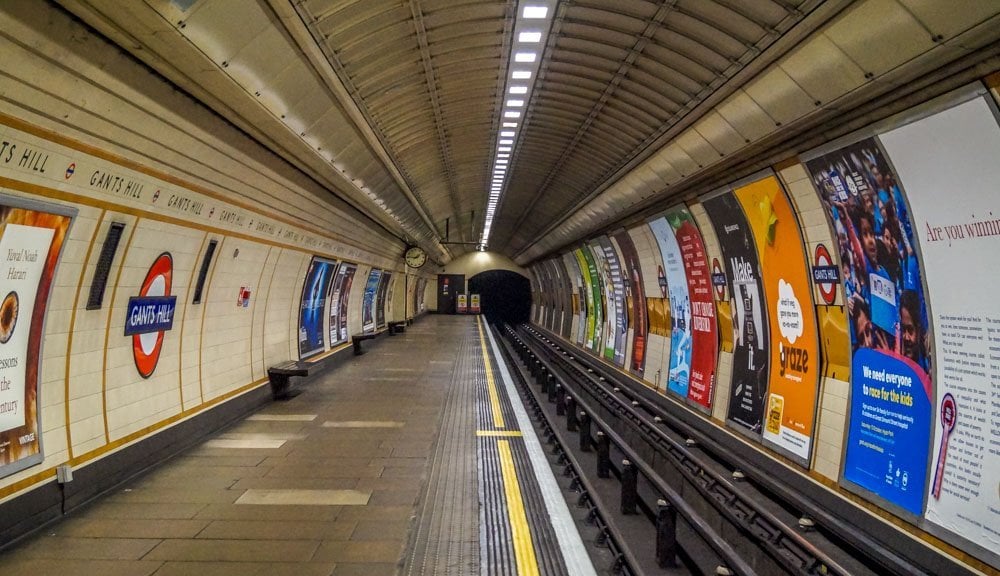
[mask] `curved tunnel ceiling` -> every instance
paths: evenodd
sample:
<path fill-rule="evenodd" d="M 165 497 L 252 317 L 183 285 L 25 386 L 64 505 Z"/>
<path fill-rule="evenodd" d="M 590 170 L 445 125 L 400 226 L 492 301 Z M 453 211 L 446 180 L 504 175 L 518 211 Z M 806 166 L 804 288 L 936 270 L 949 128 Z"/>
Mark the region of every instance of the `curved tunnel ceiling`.
<path fill-rule="evenodd" d="M 556 3 L 550 30 L 511 159 L 506 188 L 493 223 L 490 248 L 525 264 L 680 193 L 693 176 L 765 153 L 805 119 L 827 118 L 891 89 L 897 83 L 974 53 L 986 59 L 1000 36 L 1000 2 L 969 0 L 962 11 L 948 10 L 931 0 L 563 0 Z M 421 244 L 441 263 L 475 248 L 482 229 L 518 2 L 491 0 L 152 0 L 124 4 L 115 0 L 61 0 L 61 4 L 358 208 L 402 240 Z"/>

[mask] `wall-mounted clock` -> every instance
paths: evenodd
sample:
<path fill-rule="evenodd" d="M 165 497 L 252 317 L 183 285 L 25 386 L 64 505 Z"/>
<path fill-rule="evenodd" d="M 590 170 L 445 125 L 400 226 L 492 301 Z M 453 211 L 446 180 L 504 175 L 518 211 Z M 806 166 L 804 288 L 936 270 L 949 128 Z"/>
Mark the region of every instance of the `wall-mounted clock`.
<path fill-rule="evenodd" d="M 404 262 L 410 267 L 415 268 L 419 268 L 425 264 L 427 260 L 427 254 L 423 249 L 417 246 L 409 247 L 404 255 Z"/>

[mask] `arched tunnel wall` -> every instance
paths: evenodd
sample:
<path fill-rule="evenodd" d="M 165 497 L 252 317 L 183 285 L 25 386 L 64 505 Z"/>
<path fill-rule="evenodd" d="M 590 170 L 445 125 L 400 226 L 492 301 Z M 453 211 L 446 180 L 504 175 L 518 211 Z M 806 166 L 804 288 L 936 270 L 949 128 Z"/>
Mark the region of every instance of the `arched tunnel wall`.
<path fill-rule="evenodd" d="M 1000 151 L 997 76 L 984 80 L 794 157 L 771 168 L 652 213 L 643 221 L 589 239 L 530 266 L 533 292 L 532 322 L 624 372 L 716 425 L 721 436 L 751 442 L 793 474 L 802 473 L 812 481 L 800 485 L 825 494 L 829 487 L 923 538 L 940 537 L 956 556 L 996 564 L 1000 510 L 990 506 L 981 479 L 1000 475 L 997 404 L 987 409 L 986 398 L 996 398 L 1000 364 L 1000 311 L 980 263 L 991 259 L 1000 247 L 995 158 Z M 961 436 L 961 456 L 942 446 Z"/>
<path fill-rule="evenodd" d="M 57 9 L 23 2 L 5 34 L 8 39 L 0 113 L 0 253 L 10 285 L 0 293 L 1 369 L 13 385 L 0 388 L 0 433 L 7 444 L 0 456 L 0 505 L 17 513 L 0 514 L 0 545 L 61 514 L 66 494 L 76 506 L 208 428 L 264 400 L 267 366 L 291 359 L 340 354 L 350 336 L 434 308 L 435 273 L 459 273 L 488 287 L 512 273 L 530 277 L 530 321 L 610 363 L 705 419 L 820 487 L 846 495 L 886 521 L 977 565 L 996 564 L 997 507 L 981 500 L 996 493 L 989 479 L 1000 476 L 996 439 L 997 317 L 991 281 L 968 274 L 995 275 L 996 197 L 962 178 L 986 173 L 978 152 L 995 153 L 990 130 L 972 148 L 951 140 L 956 126 L 971 134 L 995 127 L 996 75 L 947 100 L 925 104 L 886 124 L 866 127 L 848 142 L 827 143 L 719 190 L 703 190 L 641 222 L 602 234 L 525 267 L 476 253 L 416 276 L 399 261 L 405 245 L 251 138 L 252 127 L 235 128 Z M 935 480 L 944 435 L 940 413 L 948 393 L 958 410 L 940 491 Z M 890 428 L 922 434 L 898 440 L 917 454 L 888 468 L 886 418 Z M 950 116 L 927 137 L 927 122 L 970 102 L 980 107 L 970 126 Z M 63 465 L 77 469 L 76 480 L 60 489 L 55 476 Z M 773 261 L 781 261 L 794 277 L 774 272 Z M 107 280 L 101 299 L 91 289 Z"/>

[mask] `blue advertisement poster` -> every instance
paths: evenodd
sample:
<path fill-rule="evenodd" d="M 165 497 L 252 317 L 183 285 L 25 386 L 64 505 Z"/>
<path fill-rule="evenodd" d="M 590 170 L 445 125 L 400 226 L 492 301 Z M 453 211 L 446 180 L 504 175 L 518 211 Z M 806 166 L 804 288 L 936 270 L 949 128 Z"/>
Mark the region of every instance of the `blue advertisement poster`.
<path fill-rule="evenodd" d="M 374 330 L 376 325 L 375 308 L 376 295 L 380 282 L 382 272 L 378 269 L 372 269 L 370 273 L 365 287 L 362 310 L 362 332 L 370 332 Z"/>
<path fill-rule="evenodd" d="M 690 299 L 682 254 L 673 228 L 665 217 L 661 217 L 650 221 L 649 225 L 657 241 L 664 263 L 671 316 L 670 358 L 667 385 L 668 390 L 686 399 L 688 395 L 690 376 L 691 348 L 691 310 Z"/>
<path fill-rule="evenodd" d="M 308 269 L 303 288 L 301 299 L 299 325 L 299 348 L 300 358 L 305 358 L 325 350 L 324 326 L 325 306 L 330 282 L 337 264 L 332 261 L 314 257 Z"/>
<path fill-rule="evenodd" d="M 908 203 L 900 189 L 899 179 L 874 139 L 866 139 L 810 160 L 806 164 L 837 239 L 848 311 L 852 351 L 850 407 L 843 478 L 915 515 L 922 514 L 927 478 L 929 445 L 933 413 L 930 357 L 918 346 L 909 345 L 907 326 L 915 326 L 918 333 L 928 334 L 928 315 Z"/>

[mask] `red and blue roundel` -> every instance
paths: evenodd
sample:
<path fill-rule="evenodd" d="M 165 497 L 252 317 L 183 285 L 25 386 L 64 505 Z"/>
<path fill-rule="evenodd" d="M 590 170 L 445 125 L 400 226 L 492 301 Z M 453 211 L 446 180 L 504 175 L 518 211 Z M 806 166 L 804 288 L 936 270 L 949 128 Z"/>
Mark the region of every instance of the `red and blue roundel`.
<path fill-rule="evenodd" d="M 125 335 L 132 335 L 133 355 L 138 372 L 144 378 L 150 377 L 156 368 L 162 347 L 164 332 L 171 329 L 176 297 L 170 295 L 172 280 L 172 257 L 170 253 L 164 252 L 158 256 L 150 268 L 140 288 L 139 296 L 129 299 L 125 330 Z"/>

